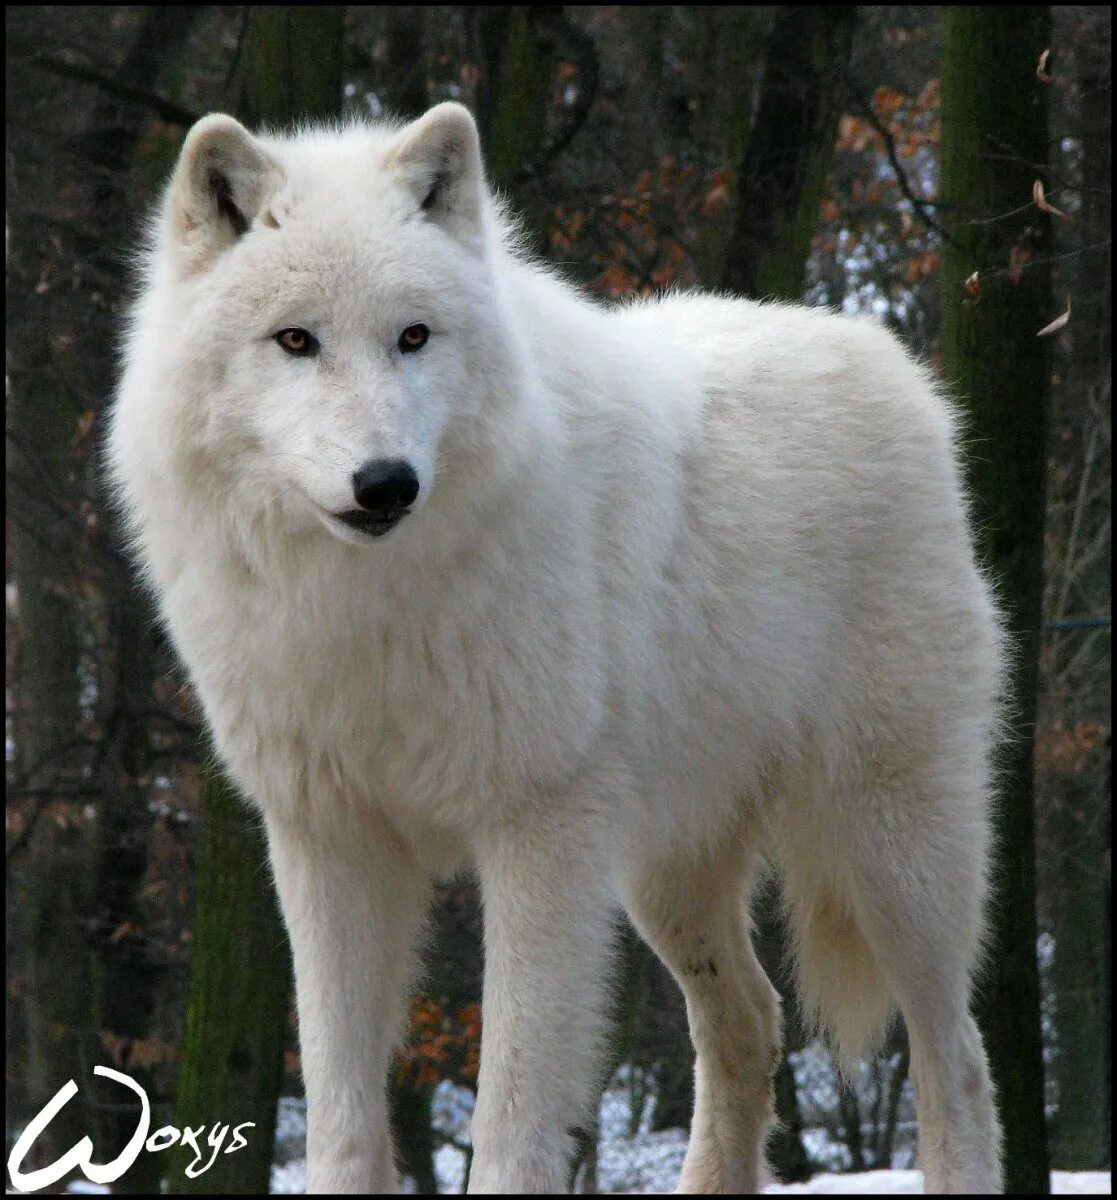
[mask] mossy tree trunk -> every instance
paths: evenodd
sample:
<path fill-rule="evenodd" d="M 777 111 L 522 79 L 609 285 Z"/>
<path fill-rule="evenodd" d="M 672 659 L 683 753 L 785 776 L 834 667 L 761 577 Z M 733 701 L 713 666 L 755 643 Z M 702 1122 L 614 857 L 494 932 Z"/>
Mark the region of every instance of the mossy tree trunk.
<path fill-rule="evenodd" d="M 497 184 L 507 184 L 517 172 L 534 164 L 545 143 L 554 58 L 554 47 L 551 29 L 557 10 L 554 6 L 486 6 L 479 10 L 479 40 L 484 57 L 485 75 L 479 114 L 489 177 Z"/>
<path fill-rule="evenodd" d="M 298 120 L 336 117 L 342 111 L 344 43 L 344 6 L 254 6 L 249 9 L 232 96 L 237 117 L 251 126 L 263 125 L 279 127 Z"/>
<path fill-rule="evenodd" d="M 556 29 L 562 13 L 561 6 L 478 6 L 476 36 L 484 68 L 477 115 L 483 143 L 487 174 L 492 182 L 510 194 L 537 251 L 545 251 L 546 216 L 536 195 L 522 185 L 538 167 L 548 139 L 548 120 L 556 53 Z"/>
<path fill-rule="evenodd" d="M 1047 150 L 1046 95 L 1035 73 L 1039 56 L 1050 44 L 1050 10 L 1045 7 L 956 7 L 943 9 L 942 152 L 941 194 L 954 235 L 943 249 L 943 353 L 946 376 L 966 407 L 970 445 L 969 480 L 981 557 L 994 575 L 1015 647 L 1008 682 L 1015 736 L 1003 748 L 1000 803 L 995 815 L 997 854 L 990 940 L 978 1007 L 1005 1131 L 1006 1191 L 1045 1195 L 1049 1189 L 1036 943 L 1033 762 L 1048 415 L 1049 374 L 1044 341 L 1035 334 L 1054 317 L 1048 271 L 1042 264 L 1048 245 L 1047 217 L 1027 203 Z M 1018 274 L 1005 271 L 1013 248 L 1032 261 Z"/>
<path fill-rule="evenodd" d="M 192 1180 L 185 1174 L 194 1154 L 176 1148 L 168 1165 L 168 1186 L 172 1193 L 219 1194 L 264 1194 L 268 1192 L 290 991 L 286 938 L 271 883 L 262 831 L 230 784 L 211 769 L 205 781 L 202 800 L 203 824 L 197 849 L 197 891 L 188 1000 L 174 1124 L 180 1128 L 254 1122 L 255 1128 L 245 1131 L 247 1146 L 235 1153 L 218 1155 L 211 1168 Z"/>
<path fill-rule="evenodd" d="M 167 1176 L 171 1192 L 266 1194 L 268 1190 L 290 989 L 287 943 L 268 868 L 265 842 L 258 822 L 216 768 L 209 769 L 203 789 L 201 834 L 197 854 L 197 893 L 187 1013 L 175 1122 L 178 1127 L 254 1121 L 256 1128 L 247 1131 L 247 1147 L 232 1154 L 221 1154 L 209 1170 L 192 1181 L 184 1175 L 188 1159 L 179 1151 Z M 250 9 L 234 92 L 237 115 L 249 123 L 279 126 L 305 117 L 320 118 L 338 115 L 341 108 L 345 10 L 337 6 L 256 8 Z"/>

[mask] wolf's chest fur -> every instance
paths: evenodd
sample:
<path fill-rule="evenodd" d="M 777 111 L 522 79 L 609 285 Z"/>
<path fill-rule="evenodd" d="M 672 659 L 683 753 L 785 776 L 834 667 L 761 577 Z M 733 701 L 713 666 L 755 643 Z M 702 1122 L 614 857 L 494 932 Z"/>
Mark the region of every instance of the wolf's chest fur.
<path fill-rule="evenodd" d="M 577 766 L 603 722 L 604 689 L 596 623 L 585 620 L 592 598 L 563 589 L 544 595 L 506 572 L 498 589 L 487 585 L 483 568 L 459 577 L 436 593 L 431 577 L 394 587 L 389 602 L 364 561 L 342 553 L 303 565 L 292 562 L 290 579 L 260 579 L 222 588 L 220 577 L 177 618 L 183 648 L 213 721 L 219 745 L 244 787 L 261 806 L 297 806 L 313 813 L 337 805 L 377 805 L 401 821 L 452 832 L 466 830 L 504 797 L 555 785 Z M 277 587 L 299 603 L 274 603 Z"/>

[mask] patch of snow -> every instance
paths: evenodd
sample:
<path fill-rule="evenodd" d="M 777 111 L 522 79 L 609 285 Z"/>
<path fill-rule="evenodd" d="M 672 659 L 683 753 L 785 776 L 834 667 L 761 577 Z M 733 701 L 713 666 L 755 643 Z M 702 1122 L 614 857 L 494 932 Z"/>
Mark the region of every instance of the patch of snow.
<path fill-rule="evenodd" d="M 644 1103 L 637 1135 L 629 1137 L 633 1080 L 619 1074 L 603 1097 L 600 1112 L 601 1139 L 598 1145 L 598 1189 L 601 1194 L 662 1194 L 671 1192 L 677 1183 L 687 1144 L 687 1132 L 678 1128 L 651 1133 L 651 1103 Z M 445 1082 L 437 1087 L 432 1102 L 432 1123 L 441 1135 L 459 1144 L 443 1144 L 434 1154 L 434 1168 L 441 1194 L 464 1192 L 466 1155 L 460 1147 L 468 1140 L 469 1119 L 473 1106 L 473 1092 Z M 922 1194 L 922 1173 L 911 1168 L 853 1173 L 821 1172 L 806 1183 L 786 1185 L 772 1184 L 764 1189 L 765 1194 L 846 1194 L 891 1195 Z M 302 1194 L 306 1186 L 305 1136 L 305 1099 L 284 1096 L 277 1112 L 276 1151 L 270 1189 L 273 1194 Z M 1110 1172 L 1056 1172 L 1051 1173 L 1053 1195 L 1111 1195 Z M 78 1180 L 68 1187 L 71 1192 L 106 1193 L 109 1189 Z M 833 1153 L 833 1146 L 811 1147 L 822 1156 Z"/>
<path fill-rule="evenodd" d="M 271 1175 L 269 1190 L 271 1194 L 304 1194 L 306 1190 L 307 1176 L 306 1170 L 307 1166 L 306 1159 L 302 1158 L 283 1165 L 273 1165 Z"/>
<path fill-rule="evenodd" d="M 445 1194 L 459 1194 L 465 1191 L 466 1154 L 454 1146 L 444 1145 L 434 1153 L 434 1169 L 440 1193 Z"/>
<path fill-rule="evenodd" d="M 916 1170 L 882 1170 L 838 1175 L 820 1174 L 804 1184 L 772 1185 L 764 1189 L 765 1194 L 923 1194 L 923 1174 Z M 1109 1172 L 1066 1172 L 1054 1171 L 1052 1175 L 1052 1194 L 1111 1194 L 1111 1176 Z"/>
<path fill-rule="evenodd" d="M 629 1138 L 604 1139 L 598 1145 L 598 1188 L 601 1193 L 618 1194 L 660 1194 L 672 1191 L 680 1173 L 687 1146 L 688 1137 L 685 1130 L 670 1129 Z"/>

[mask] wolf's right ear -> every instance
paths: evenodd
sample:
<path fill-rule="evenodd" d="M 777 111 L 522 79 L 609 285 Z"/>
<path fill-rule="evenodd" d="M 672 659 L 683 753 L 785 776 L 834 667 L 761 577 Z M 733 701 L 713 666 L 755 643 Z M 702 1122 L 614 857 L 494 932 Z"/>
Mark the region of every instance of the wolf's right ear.
<path fill-rule="evenodd" d="M 238 121 L 225 114 L 211 114 L 196 122 L 186 137 L 169 191 L 169 215 L 175 244 L 185 258 L 188 270 L 201 270 L 242 236 L 283 181 L 282 167 Z"/>

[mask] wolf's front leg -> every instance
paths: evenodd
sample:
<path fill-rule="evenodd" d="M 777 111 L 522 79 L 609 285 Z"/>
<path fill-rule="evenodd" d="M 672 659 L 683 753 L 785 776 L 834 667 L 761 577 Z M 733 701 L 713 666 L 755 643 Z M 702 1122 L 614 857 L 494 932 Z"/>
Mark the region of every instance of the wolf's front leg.
<path fill-rule="evenodd" d="M 308 1104 L 308 1193 L 378 1193 L 399 1191 L 389 1134 L 386 1083 L 389 1061 L 403 1029 L 413 946 L 422 917 L 428 886 L 409 853 L 388 830 L 369 824 L 343 831 L 269 816 L 267 826 L 273 870 L 293 950 L 302 1065 Z"/>
<path fill-rule="evenodd" d="M 610 859 L 605 840 L 590 829 L 540 818 L 505 832 L 476 851 L 485 912 L 485 972 L 482 1013 L 483 1031 L 478 1097 L 471 1128 L 474 1154 L 468 1189 L 470 1193 L 560 1193 L 569 1191 L 573 1133 L 591 1122 L 605 1025 L 608 962 L 615 928 L 615 908 L 610 881 Z"/>

